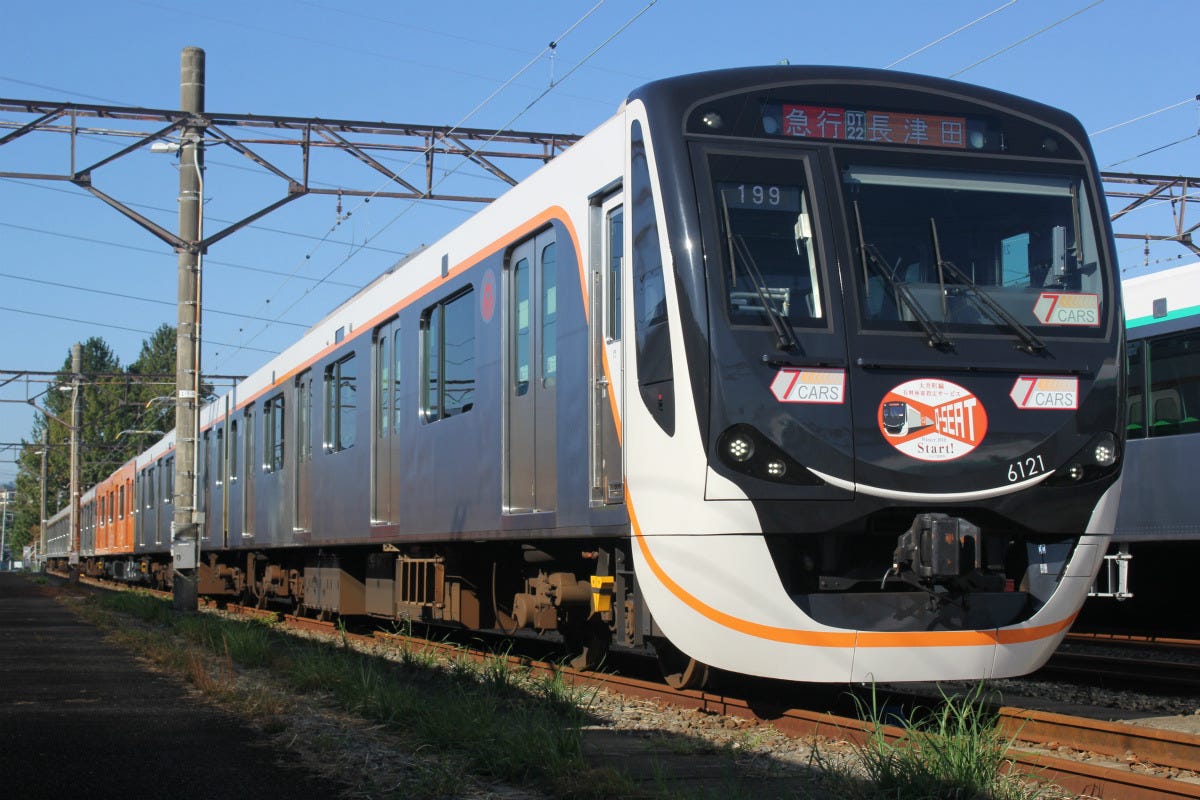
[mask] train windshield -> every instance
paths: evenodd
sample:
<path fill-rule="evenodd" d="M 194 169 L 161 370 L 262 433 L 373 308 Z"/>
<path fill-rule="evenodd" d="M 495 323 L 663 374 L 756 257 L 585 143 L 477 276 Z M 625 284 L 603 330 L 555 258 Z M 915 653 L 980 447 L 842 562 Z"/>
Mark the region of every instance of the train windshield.
<path fill-rule="evenodd" d="M 794 342 L 793 327 L 826 327 L 826 314 L 805 163 L 802 159 L 735 159 L 717 156 L 712 159 L 716 211 L 720 222 L 722 254 L 727 265 L 724 280 L 729 318 L 733 325 L 768 325 L 775 328 L 783 343 Z"/>
<path fill-rule="evenodd" d="M 922 326 L 935 340 L 951 332 L 1017 335 L 1029 345 L 1040 344 L 1039 336 L 1101 335 L 1105 288 L 1087 194 L 1079 178 L 1034 174 L 907 169 L 853 164 L 843 169 L 841 176 L 856 256 L 854 267 L 862 322 L 867 329 L 904 330 Z"/>

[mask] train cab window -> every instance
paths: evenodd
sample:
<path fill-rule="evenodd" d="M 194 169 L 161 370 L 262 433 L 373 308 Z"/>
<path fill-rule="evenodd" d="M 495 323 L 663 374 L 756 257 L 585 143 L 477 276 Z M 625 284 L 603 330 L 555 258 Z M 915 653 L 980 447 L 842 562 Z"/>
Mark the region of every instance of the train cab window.
<path fill-rule="evenodd" d="M 422 414 L 424 421 L 431 422 L 468 412 L 474 407 L 476 375 L 475 354 L 475 328 L 476 312 L 472 290 L 468 289 L 425 310 L 422 316 L 423 394 Z"/>
<path fill-rule="evenodd" d="M 904 330 L 931 324 L 961 332 L 1024 336 L 1034 329 L 1040 335 L 1103 336 L 1106 290 L 1087 191 L 1079 177 L 1028 172 L 988 173 L 960 170 L 928 170 L 878 164 L 845 165 L 841 177 L 855 249 L 854 273 L 864 327 L 880 330 Z"/>
<path fill-rule="evenodd" d="M 353 446 L 356 440 L 357 382 L 355 355 L 351 354 L 326 368 L 325 375 L 325 422 L 326 438 L 325 447 L 328 453 L 340 452 Z"/>
<path fill-rule="evenodd" d="M 771 318 L 785 321 L 792 327 L 825 327 L 822 277 L 816 251 L 815 228 L 803 159 L 749 159 L 712 156 L 711 165 L 721 236 L 721 254 L 726 262 L 725 279 L 727 310 L 732 325 L 775 326 Z"/>

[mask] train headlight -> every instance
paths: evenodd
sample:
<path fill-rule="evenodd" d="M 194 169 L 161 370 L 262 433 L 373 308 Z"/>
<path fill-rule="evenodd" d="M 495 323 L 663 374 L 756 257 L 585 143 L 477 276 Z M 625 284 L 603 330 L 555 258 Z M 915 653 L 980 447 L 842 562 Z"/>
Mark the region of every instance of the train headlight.
<path fill-rule="evenodd" d="M 1100 440 L 1095 446 L 1093 453 L 1093 457 L 1096 464 L 1103 468 L 1111 467 L 1116 461 L 1116 444 L 1114 439 L 1111 435 L 1107 435 Z"/>
<path fill-rule="evenodd" d="M 1115 436 L 1110 432 L 1103 432 L 1096 435 L 1080 450 L 1073 455 L 1047 482 L 1048 486 L 1058 485 L 1075 482 L 1096 480 L 1112 473 L 1118 465 L 1120 458 L 1120 447 Z"/>
<path fill-rule="evenodd" d="M 726 446 L 727 453 L 731 459 L 739 463 L 747 462 L 754 454 L 755 449 L 753 441 L 749 437 L 742 435 L 735 435 L 728 440 Z"/>
<path fill-rule="evenodd" d="M 1084 471 L 1083 466 L 1077 463 L 1069 466 L 1065 472 L 1067 478 L 1073 481 L 1078 481 L 1082 479 L 1084 475 Z"/>
<path fill-rule="evenodd" d="M 786 474 L 787 470 L 786 464 L 782 460 L 774 459 L 767 462 L 766 467 L 767 474 L 774 478 L 781 478 Z"/>

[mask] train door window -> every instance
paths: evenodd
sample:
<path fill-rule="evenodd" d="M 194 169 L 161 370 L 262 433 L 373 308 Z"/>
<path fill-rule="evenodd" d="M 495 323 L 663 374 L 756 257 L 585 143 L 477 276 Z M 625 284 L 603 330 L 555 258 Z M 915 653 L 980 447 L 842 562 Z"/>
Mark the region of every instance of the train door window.
<path fill-rule="evenodd" d="M 556 506 L 556 466 L 557 286 L 555 233 L 551 228 L 517 245 L 509 258 L 506 303 L 506 349 L 509 364 L 506 391 L 505 508 L 508 513 L 525 513 L 554 510 Z"/>
<path fill-rule="evenodd" d="M 100 523 L 102 526 L 105 524 L 106 514 L 106 500 L 104 496 L 101 496 L 99 501 L 100 515 Z"/>
<path fill-rule="evenodd" d="M 393 429 L 398 436 L 401 417 L 400 383 L 401 377 L 401 357 L 402 353 L 401 342 L 401 332 L 398 323 L 393 334 L 393 344 L 392 348 L 393 358 L 393 370 L 392 375 L 393 385 L 392 392 L 393 414 Z"/>
<path fill-rule="evenodd" d="M 631 177 L 630 187 L 632 238 L 632 275 L 636 361 L 640 394 L 643 402 L 661 428 L 669 435 L 674 434 L 673 370 L 670 333 L 666 308 L 666 289 L 654 197 L 646 149 L 640 122 L 635 121 L 631 128 Z"/>
<path fill-rule="evenodd" d="M 163 474 L 163 503 L 170 504 L 174 502 L 175 461 L 173 456 L 166 459 L 164 463 Z"/>
<path fill-rule="evenodd" d="M 555 386 L 557 375 L 557 347 L 556 326 L 557 320 L 556 243 L 552 241 L 543 247 L 541 255 L 541 297 L 540 312 L 542 333 L 541 337 L 542 369 L 542 379 L 546 387 Z"/>
<path fill-rule="evenodd" d="M 624 211 L 623 206 L 618 206 L 607 213 L 608 222 L 606 239 L 607 249 L 608 290 L 607 295 L 607 339 L 615 342 L 621 340 L 621 275 L 623 260 L 623 249 Z"/>
<path fill-rule="evenodd" d="M 145 504 L 147 509 L 153 509 L 155 506 L 155 501 L 157 492 L 155 486 L 155 467 L 149 466 L 145 473 L 145 495 L 146 499 Z"/>
<path fill-rule="evenodd" d="M 215 485 L 219 486 L 223 485 L 225 476 L 225 464 L 226 458 L 224 438 L 224 427 L 216 431 L 216 453 L 215 457 L 216 463 L 216 472 Z"/>
<path fill-rule="evenodd" d="M 394 489 L 398 476 L 399 456 L 398 451 L 399 437 L 396 393 L 400 390 L 395 374 L 399 364 L 393 349 L 399 344 L 397 336 L 400 322 L 394 317 L 376 329 L 374 337 L 374 431 L 372 460 L 371 519 L 375 522 L 385 523 L 397 521 L 392 499 L 398 494 Z"/>
<path fill-rule="evenodd" d="M 238 480 L 238 422 L 235 420 L 231 420 L 229 426 L 228 457 L 228 472 L 230 484 Z"/>
<path fill-rule="evenodd" d="M 284 396 L 282 392 L 264 403 L 263 415 L 264 441 L 264 472 L 273 473 L 282 470 L 284 466 L 285 428 L 285 415 Z"/>
<path fill-rule="evenodd" d="M 114 524 L 116 517 L 116 503 L 115 492 L 111 491 L 108 494 L 108 520 L 109 524 Z"/>
<path fill-rule="evenodd" d="M 473 408 L 476 377 L 475 352 L 475 322 L 476 316 L 472 290 L 468 289 L 425 310 L 422 316 L 423 362 L 423 418 L 427 423 L 468 412 Z"/>
<path fill-rule="evenodd" d="M 355 356 L 352 354 L 327 367 L 325 374 L 325 409 L 326 451 L 331 452 L 339 452 L 354 446 L 356 438 L 356 373 Z"/>
<path fill-rule="evenodd" d="M 293 527 L 298 530 L 309 530 L 311 515 L 312 395 L 312 372 L 307 370 L 297 376 L 294 389 L 296 430 L 294 453 L 295 465 L 295 475 L 293 501 L 294 520 Z"/>
<path fill-rule="evenodd" d="M 118 498 L 117 519 L 122 521 L 125 517 L 125 513 L 126 495 L 125 486 L 121 485 L 118 490 Z"/>
<path fill-rule="evenodd" d="M 244 439 L 245 457 L 244 462 L 245 482 L 242 507 L 243 516 L 242 533 L 244 537 L 254 535 L 255 521 L 255 477 L 258 467 L 254 418 L 252 407 L 247 407 L 244 416 Z"/>

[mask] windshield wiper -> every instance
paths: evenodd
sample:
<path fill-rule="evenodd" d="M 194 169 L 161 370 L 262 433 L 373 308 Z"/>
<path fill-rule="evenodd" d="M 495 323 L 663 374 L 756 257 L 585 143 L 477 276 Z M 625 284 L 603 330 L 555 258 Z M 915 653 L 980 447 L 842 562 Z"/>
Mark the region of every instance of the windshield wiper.
<path fill-rule="evenodd" d="M 891 287 L 895 295 L 908 309 L 926 334 L 929 346 L 944 349 L 953 348 L 954 344 L 935 324 L 921 305 L 912 294 L 911 289 L 894 277 L 887 263 L 874 244 L 865 242 L 858 202 L 854 201 L 854 210 L 858 233 L 858 241 L 864 275 L 864 291 L 869 292 L 867 285 L 868 266 L 873 267 Z"/>
<path fill-rule="evenodd" d="M 1013 330 L 1021 341 L 1017 348 L 1031 354 L 1044 352 L 1047 348 L 1036 334 L 1005 309 L 1001 304 L 979 286 L 952 262 L 942 258 L 935 218 L 930 217 L 930 225 L 934 252 L 940 275 L 943 269 L 966 288 L 978 301 L 987 310 Z M 943 298 L 945 293 L 943 288 Z"/>
<path fill-rule="evenodd" d="M 742 263 L 772 327 L 777 335 L 776 348 L 782 351 L 801 351 L 800 344 L 788 320 L 776 307 L 748 246 L 741 235 L 734 236 L 727 203 L 722 192 L 722 201 L 732 274 L 731 279 L 736 284 L 736 266 L 740 254 Z"/>

